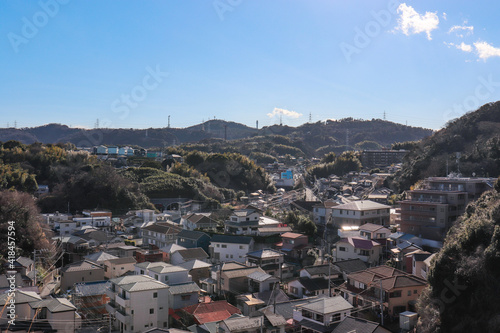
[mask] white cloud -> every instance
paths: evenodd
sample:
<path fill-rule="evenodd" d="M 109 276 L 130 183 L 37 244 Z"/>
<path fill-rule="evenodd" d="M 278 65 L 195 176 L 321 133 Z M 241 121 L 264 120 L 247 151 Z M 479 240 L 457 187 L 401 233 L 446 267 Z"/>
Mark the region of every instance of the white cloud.
<path fill-rule="evenodd" d="M 297 112 L 279 108 L 274 108 L 274 110 L 270 113 L 267 114 L 267 116 L 271 118 L 277 115 L 282 115 L 296 119 L 297 118 L 301 117 L 303 114 Z"/>
<path fill-rule="evenodd" d="M 447 20 L 447 14 L 444 12 L 443 11 L 442 18 L 445 20 Z"/>
<path fill-rule="evenodd" d="M 464 36 L 464 34 L 463 34 L 465 31 L 465 35 L 469 35 L 473 34 L 474 28 L 473 26 L 469 26 L 465 25 L 469 22 L 465 21 L 464 20 L 463 25 L 456 25 L 451 27 L 448 32 L 449 33 L 455 32 L 457 36 L 463 38 Z"/>
<path fill-rule="evenodd" d="M 448 46 L 448 47 L 453 46 L 462 51 L 467 52 L 471 52 L 472 50 L 472 46 L 463 42 L 460 44 L 448 43 L 444 42 L 444 44 Z"/>
<path fill-rule="evenodd" d="M 403 3 L 398 7 L 397 12 L 401 14 L 398 20 L 398 25 L 394 30 L 401 30 L 405 35 L 416 34 L 420 33 L 425 32 L 428 40 L 431 40 L 431 31 L 437 29 L 439 24 L 439 19 L 437 13 L 427 12 L 423 15 L 419 14 L 413 7 L 409 6 Z"/>
<path fill-rule="evenodd" d="M 500 57 L 500 48 L 497 48 L 488 43 L 483 41 L 484 42 L 476 42 L 475 41 L 474 46 L 478 55 L 481 59 L 485 60 L 491 57 Z"/>

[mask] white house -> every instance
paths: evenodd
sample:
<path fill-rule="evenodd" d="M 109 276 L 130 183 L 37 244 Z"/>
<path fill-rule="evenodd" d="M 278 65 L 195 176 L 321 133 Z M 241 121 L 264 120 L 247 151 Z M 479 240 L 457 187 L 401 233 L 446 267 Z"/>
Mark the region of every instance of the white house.
<path fill-rule="evenodd" d="M 352 313 L 353 306 L 341 296 L 337 296 L 333 297 L 320 297 L 311 299 L 307 302 L 297 304 L 293 310 L 293 319 L 300 323 L 301 331 L 310 330 L 317 332 L 329 332 L 328 329 L 334 323 L 340 322 Z"/>
<path fill-rule="evenodd" d="M 319 224 L 323 225 L 327 223 L 332 214 L 332 208 L 339 205 L 337 202 L 333 201 L 327 201 L 319 203 L 313 206 L 313 220 L 315 224 Z"/>
<path fill-rule="evenodd" d="M 106 309 L 113 317 L 113 327 L 121 332 L 128 333 L 143 332 L 153 327 L 164 328 L 168 327 L 168 316 L 169 302 L 168 287 L 165 283 L 160 282 L 149 276 L 143 275 L 129 275 L 110 280 L 112 284 L 107 294 L 110 298 L 110 302 L 106 305 Z"/>
<path fill-rule="evenodd" d="M 391 234 L 391 230 L 383 226 L 371 223 L 367 223 L 365 224 L 360 226 L 359 228 L 359 232 L 360 236 L 369 240 L 381 240 L 385 241 Z"/>
<path fill-rule="evenodd" d="M 157 280 L 167 284 L 175 284 L 184 283 L 192 281 L 192 279 L 189 273 L 188 269 L 178 266 L 171 265 L 164 262 L 144 262 L 135 265 L 135 275 L 147 275 Z"/>
<path fill-rule="evenodd" d="M 383 248 L 378 242 L 358 237 L 349 237 L 341 239 L 337 242 L 335 246 L 336 254 L 336 260 L 360 259 L 370 265 L 374 266 L 378 265 L 381 259 L 382 252 Z"/>
<path fill-rule="evenodd" d="M 389 225 L 390 219 L 390 206 L 367 200 L 360 200 L 332 207 L 332 214 L 333 222 L 337 227 L 346 226 L 360 226 L 367 223 L 371 223 L 381 225 Z"/>
<path fill-rule="evenodd" d="M 219 235 L 214 235 L 211 240 L 211 243 L 209 247 L 209 251 L 213 262 L 238 261 L 236 262 L 244 263 L 246 259 L 245 257 L 247 253 L 253 250 L 254 242 L 253 238 L 249 237 L 241 236 Z"/>
<path fill-rule="evenodd" d="M 169 307 L 173 309 L 177 309 L 196 304 L 199 302 L 199 294 L 201 290 L 195 282 L 185 282 L 187 283 L 175 284 L 169 284 Z"/>
<path fill-rule="evenodd" d="M 65 298 L 48 298 L 30 303 L 31 311 L 31 318 L 36 317 L 36 322 L 39 323 L 45 321 L 51 325 L 53 329 L 62 332 L 76 332 L 81 326 L 81 316 L 76 312 L 76 308 L 70 301 Z"/>

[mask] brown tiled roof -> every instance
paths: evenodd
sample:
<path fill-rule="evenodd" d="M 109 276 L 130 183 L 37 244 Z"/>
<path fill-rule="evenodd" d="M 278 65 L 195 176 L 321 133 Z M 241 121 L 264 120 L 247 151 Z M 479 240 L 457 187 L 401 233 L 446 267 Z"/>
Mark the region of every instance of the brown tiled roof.
<path fill-rule="evenodd" d="M 290 232 L 285 232 L 287 233 L 282 234 L 281 237 L 286 238 L 293 238 L 293 239 L 301 237 L 308 237 L 302 234 Z"/>

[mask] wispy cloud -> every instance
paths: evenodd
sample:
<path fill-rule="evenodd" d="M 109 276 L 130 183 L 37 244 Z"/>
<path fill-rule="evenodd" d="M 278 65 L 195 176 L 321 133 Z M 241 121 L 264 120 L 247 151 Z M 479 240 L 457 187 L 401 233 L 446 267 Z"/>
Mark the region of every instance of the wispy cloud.
<path fill-rule="evenodd" d="M 447 13 L 443 12 L 442 17 L 444 20 L 447 20 Z"/>
<path fill-rule="evenodd" d="M 417 34 L 425 32 L 428 40 L 431 40 L 431 31 L 437 29 L 439 24 L 439 19 L 437 13 L 427 12 L 423 15 L 418 13 L 413 7 L 409 6 L 403 3 L 398 7 L 397 11 L 400 16 L 398 19 L 398 25 L 394 30 L 399 30 L 403 32 L 407 36 L 411 34 Z"/>
<path fill-rule="evenodd" d="M 469 26 L 465 25 L 469 22 L 465 21 L 464 21 L 462 25 L 456 25 L 452 26 L 449 30 L 448 33 L 452 33 L 455 32 L 457 36 L 463 38 L 465 34 L 466 35 L 470 35 L 473 34 L 474 30 L 474 28 L 473 26 Z"/>
<path fill-rule="evenodd" d="M 270 113 L 267 114 L 267 116 L 271 118 L 277 115 L 281 115 L 296 119 L 302 116 L 303 114 L 297 112 L 279 108 L 274 108 L 274 110 Z"/>
<path fill-rule="evenodd" d="M 462 51 L 467 52 L 472 52 L 472 45 L 467 44 L 463 42 L 461 42 L 461 44 L 448 43 L 444 42 L 444 44 L 448 46 L 448 47 L 453 46 Z"/>
<path fill-rule="evenodd" d="M 500 57 L 500 48 L 495 47 L 492 45 L 486 42 L 482 41 L 483 42 L 476 42 L 473 44 L 480 59 L 481 59 L 485 60 L 491 57 Z"/>

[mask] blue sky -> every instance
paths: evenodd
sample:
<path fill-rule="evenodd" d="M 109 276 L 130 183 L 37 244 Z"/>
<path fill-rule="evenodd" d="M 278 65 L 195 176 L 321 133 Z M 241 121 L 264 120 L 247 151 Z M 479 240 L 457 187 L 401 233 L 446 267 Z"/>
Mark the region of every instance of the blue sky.
<path fill-rule="evenodd" d="M 215 117 L 254 126 L 259 120 L 259 127 L 279 123 L 280 116 L 284 124 L 295 126 L 305 122 L 350 117 L 366 119 L 381 118 L 409 125 L 439 129 L 449 120 L 486 103 L 500 100 L 500 24 L 497 17 L 500 5 L 497 1 L 352 1 L 220 0 L 198 1 L 106 1 L 46 0 L 26 2 L 8 0 L 0 2 L 0 58 L 3 64 L 0 68 L 0 126 L 30 127 L 53 122 L 92 128 L 98 119 L 101 127 L 126 128 L 167 127 L 169 114 L 172 127 L 187 127 Z"/>

